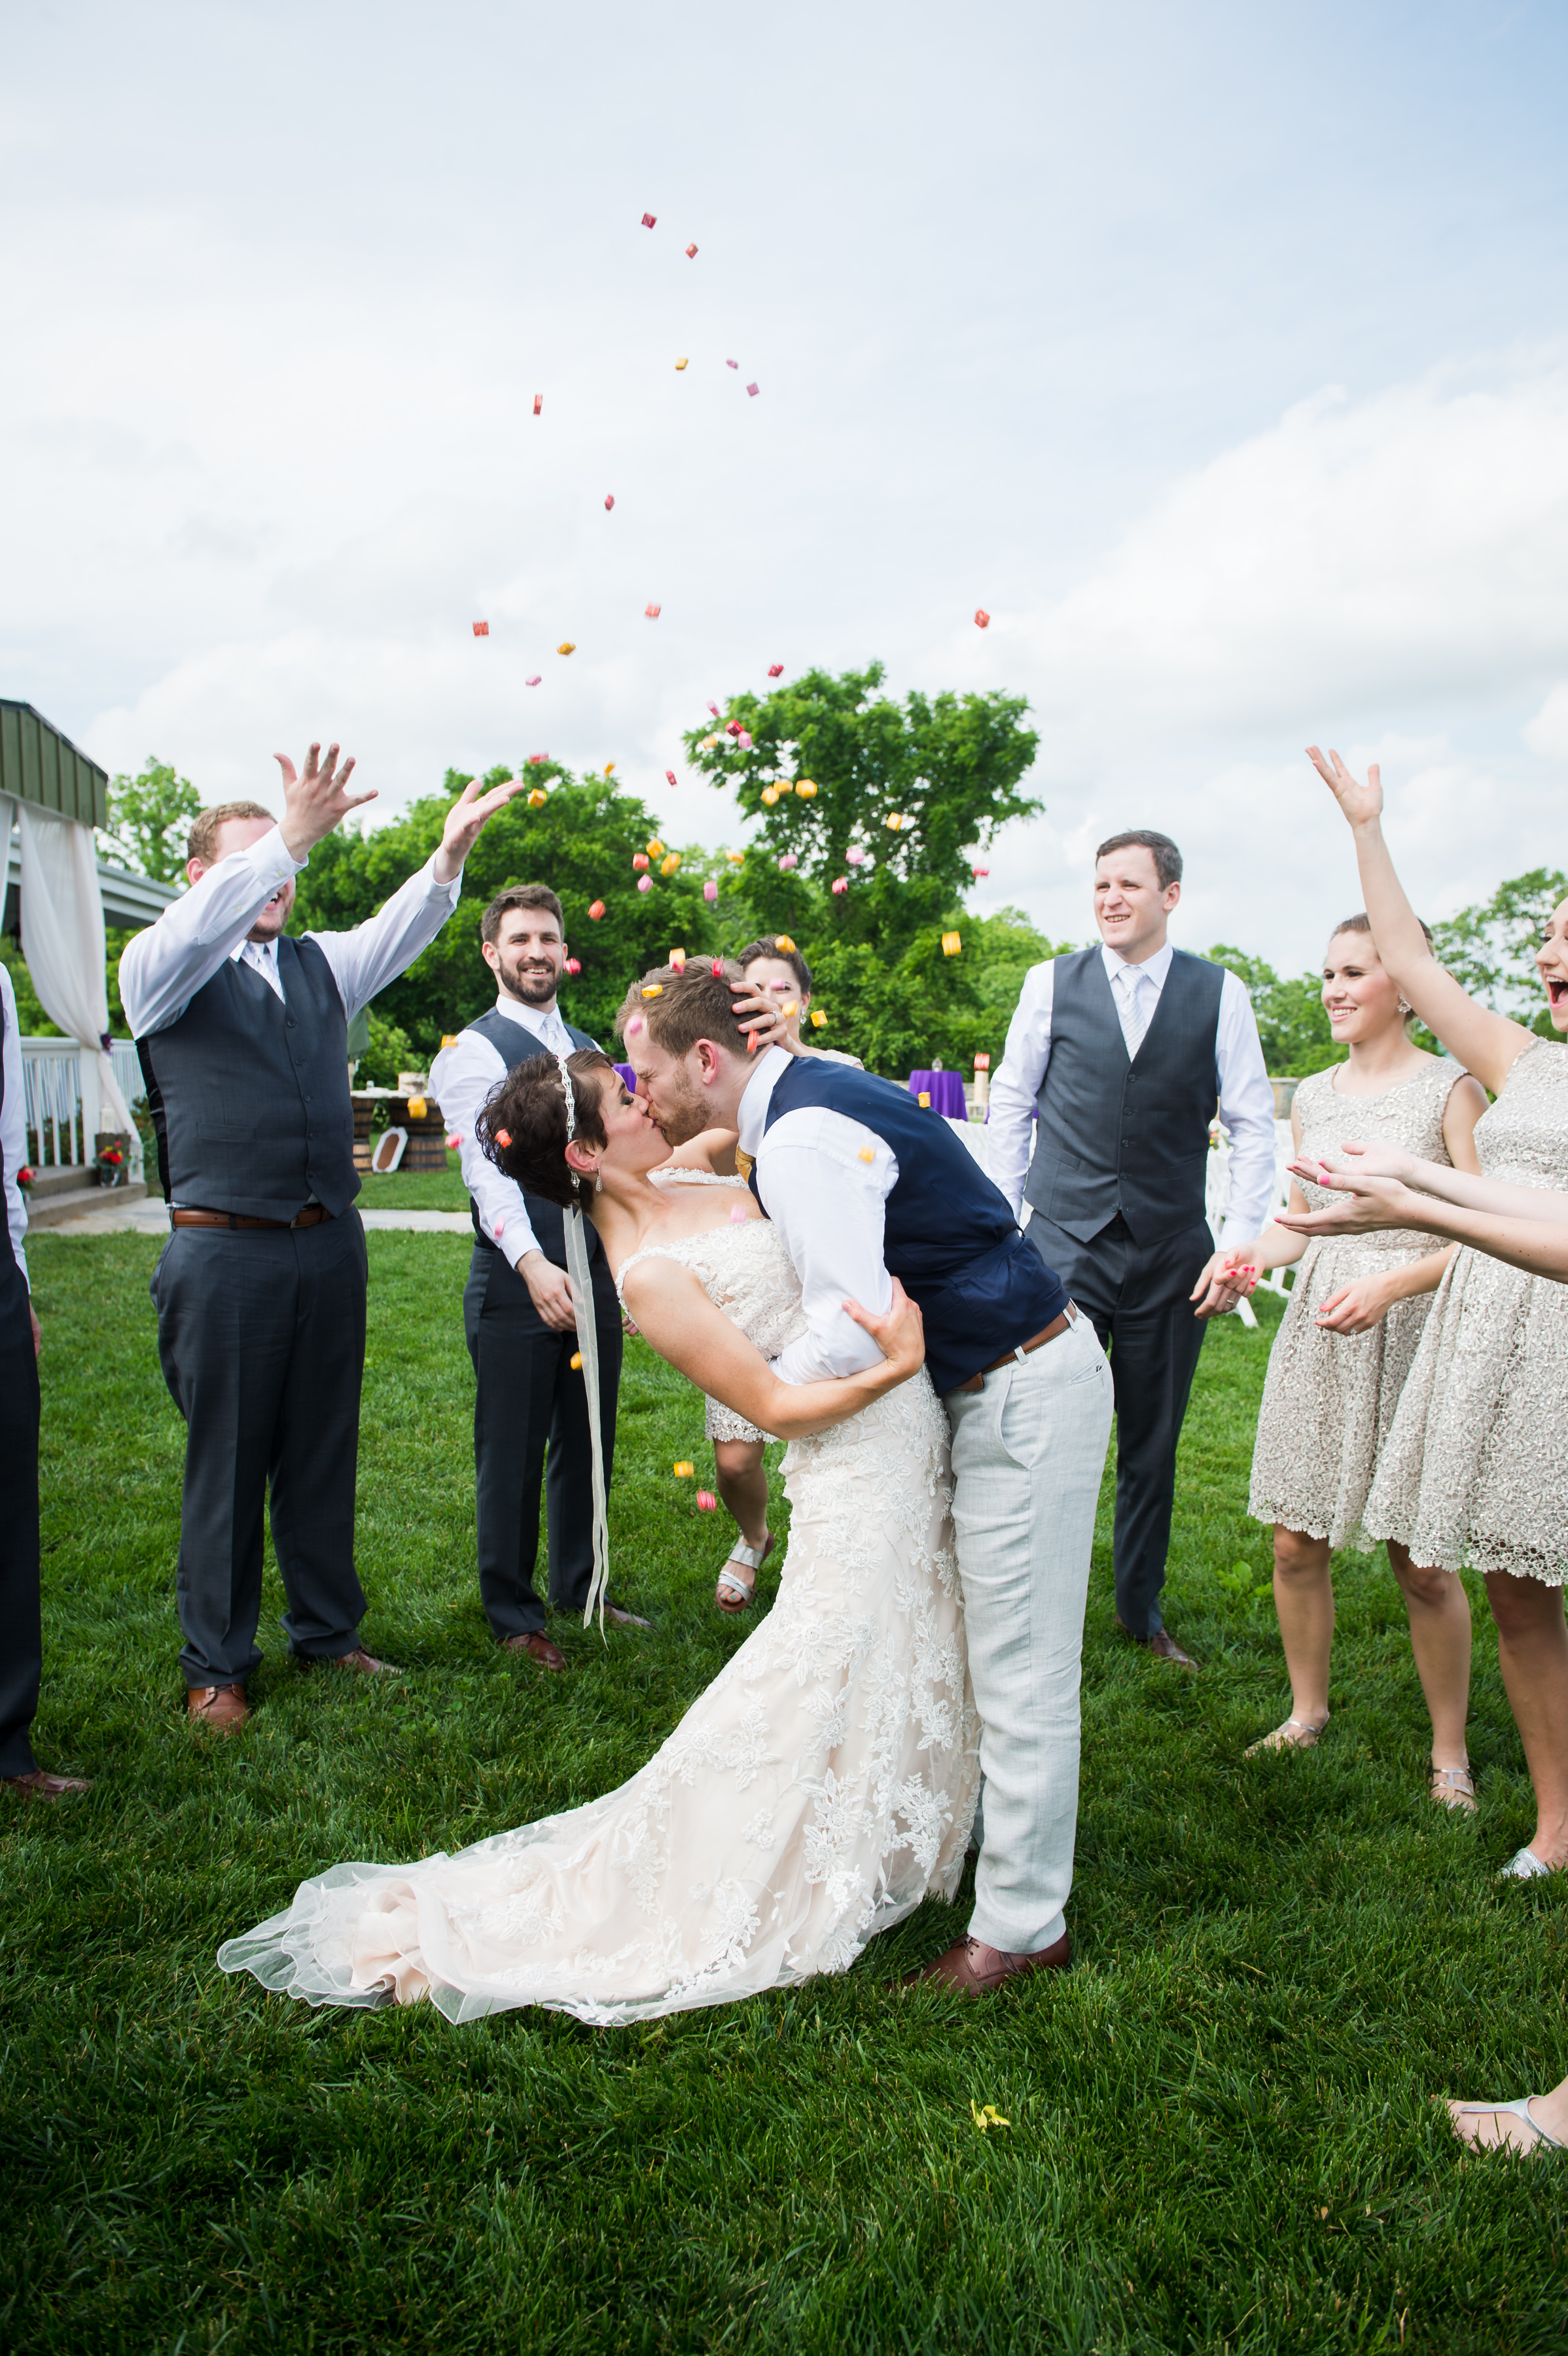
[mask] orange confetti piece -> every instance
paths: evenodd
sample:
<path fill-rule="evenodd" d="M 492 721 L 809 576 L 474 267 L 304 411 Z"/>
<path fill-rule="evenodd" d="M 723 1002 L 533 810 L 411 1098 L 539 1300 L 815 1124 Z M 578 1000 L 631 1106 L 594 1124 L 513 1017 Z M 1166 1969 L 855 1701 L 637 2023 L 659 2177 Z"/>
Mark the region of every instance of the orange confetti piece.
<path fill-rule="evenodd" d="M 651 999 L 662 994 L 663 985 L 658 983 L 643 986 L 641 992 L 642 997 L 646 1000 Z"/>
<path fill-rule="evenodd" d="M 407 1107 L 410 1119 L 418 1121 L 423 1121 L 426 1117 L 428 1108 L 426 1100 L 423 1096 L 412 1096 L 407 1100 Z"/>
<path fill-rule="evenodd" d="M 811 1013 L 811 1021 L 813 1028 L 818 1028 L 825 1027 L 829 1019 L 825 1011 L 812 1010 Z"/>
<path fill-rule="evenodd" d="M 776 948 L 781 953 L 786 954 L 794 953 L 797 945 L 788 934 L 775 937 Z"/>
<path fill-rule="evenodd" d="M 472 624 L 473 635 L 477 637 L 487 637 L 489 634 L 489 626 L 488 621 L 477 621 Z"/>
<path fill-rule="evenodd" d="M 606 913 L 606 904 L 601 900 L 596 900 L 590 905 L 587 911 L 590 920 L 597 921 L 603 917 Z"/>
<path fill-rule="evenodd" d="M 779 798 L 779 789 L 776 786 L 768 785 L 762 789 L 760 798 L 765 805 L 771 807 L 777 804 Z"/>
<path fill-rule="evenodd" d="M 918 1097 L 918 1102 L 922 1108 L 929 1108 L 931 1101 L 930 1094 L 927 1091 L 921 1091 Z"/>
<path fill-rule="evenodd" d="M 494 1132 L 494 1142 L 503 1150 L 509 1149 L 512 1142 L 510 1132 L 503 1129 Z"/>
<path fill-rule="evenodd" d="M 661 861 L 660 866 L 660 873 L 667 876 L 674 874 L 680 867 L 682 855 L 678 853 L 668 853 Z"/>
<path fill-rule="evenodd" d="M 875 1149 L 869 1146 L 861 1148 L 858 1157 L 863 1162 L 871 1163 L 875 1159 Z"/>
<path fill-rule="evenodd" d="M 809 779 L 797 780 L 794 789 L 799 797 L 809 799 L 815 798 L 818 790 L 815 781 Z"/>
<path fill-rule="evenodd" d="M 787 1018 L 793 1016 L 798 1011 L 798 1001 L 790 1000 L 784 1002 L 781 1009 L 782 1014 Z"/>
<path fill-rule="evenodd" d="M 699 249 L 693 241 L 686 247 L 685 252 L 687 258 L 695 258 Z"/>
<path fill-rule="evenodd" d="M 694 1477 L 695 1467 L 693 1462 L 687 1460 L 675 1460 L 673 1466 L 675 1477 L 683 1478 Z"/>
<path fill-rule="evenodd" d="M 536 417 L 542 413 L 542 395 L 536 393 L 533 399 L 532 412 Z"/>
<path fill-rule="evenodd" d="M 613 775 L 617 766 L 616 762 L 612 761 L 606 765 L 604 774 L 607 778 Z"/>
<path fill-rule="evenodd" d="M 975 625 L 982 629 L 987 628 L 990 625 L 991 616 L 983 608 L 977 608 L 974 615 Z"/>
<path fill-rule="evenodd" d="M 537 787 L 530 791 L 528 798 L 529 806 L 535 809 L 542 807 L 546 804 L 548 798 L 545 789 Z"/>
<path fill-rule="evenodd" d="M 663 855 L 665 848 L 662 841 L 656 836 L 648 840 L 645 847 L 650 856 L 657 858 Z"/>
<path fill-rule="evenodd" d="M 581 1371 L 583 1364 L 581 1353 L 574 1353 L 569 1362 L 571 1371 Z"/>
<path fill-rule="evenodd" d="M 575 642 L 569 641 L 564 641 L 557 648 L 558 654 L 562 656 L 570 656 L 575 650 Z"/>
<path fill-rule="evenodd" d="M 676 371 L 682 371 L 688 367 L 688 359 L 684 357 L 680 357 L 675 363 Z"/>
<path fill-rule="evenodd" d="M 653 618 L 659 618 L 662 609 L 659 603 L 650 601 L 645 606 L 645 617 Z"/>

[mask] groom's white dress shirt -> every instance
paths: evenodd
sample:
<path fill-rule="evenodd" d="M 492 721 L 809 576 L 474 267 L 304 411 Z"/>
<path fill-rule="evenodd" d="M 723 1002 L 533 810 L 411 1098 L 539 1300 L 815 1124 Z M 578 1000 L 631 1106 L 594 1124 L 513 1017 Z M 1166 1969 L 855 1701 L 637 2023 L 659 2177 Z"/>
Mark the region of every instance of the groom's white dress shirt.
<path fill-rule="evenodd" d="M 19 1022 L 10 972 L 0 964 L 0 1055 L 4 1060 L 4 1104 L 0 1115 L 0 1154 L 4 1162 L 4 1188 L 8 1244 L 25 1282 L 28 1274 L 23 1244 L 28 1219 L 26 1204 L 16 1173 L 26 1164 L 27 1146 L 23 1065 L 19 1038 Z"/>
<path fill-rule="evenodd" d="M 881 1355 L 872 1338 L 843 1312 L 846 1298 L 880 1315 L 891 1305 L 891 1282 L 884 1263 L 886 1201 L 899 1174 L 896 1157 L 878 1134 L 843 1114 L 818 1105 L 784 1112 L 769 1128 L 765 1125 L 774 1088 L 793 1057 L 776 1046 L 761 1055 L 738 1107 L 739 1145 L 754 1162 L 758 1194 L 801 1281 L 808 1333 L 783 1350 L 771 1366 L 779 1379 L 796 1384 L 850 1375 L 876 1363 Z"/>
<path fill-rule="evenodd" d="M 1219 1118 L 1231 1137 L 1230 1191 L 1220 1242 L 1227 1247 L 1252 1238 L 1265 1223 L 1273 1189 L 1275 1161 L 1274 1106 L 1251 1002 L 1240 979 L 1228 970 L 1222 982 L 1216 1042 L 1219 1086 Z M 1055 961 L 1047 961 L 1029 969 L 1008 1033 L 1004 1057 L 991 1087 L 988 1133 L 990 1175 L 1018 1216 L 1032 1151 L 1033 1116 L 1050 1057 Z M 1176 951 L 1168 940 L 1151 958 L 1133 966 L 1102 942 L 1101 952 L 1130 1058 L 1136 1056 L 1158 1004 Z"/>
<path fill-rule="evenodd" d="M 510 1066 L 487 1038 L 466 1028 L 452 1045 L 442 1049 L 431 1068 L 430 1087 L 450 1130 L 458 1135 L 463 1180 L 477 1207 L 482 1229 L 514 1268 L 526 1254 L 540 1248 L 530 1223 L 522 1190 L 485 1156 L 473 1136 L 476 1117 Z M 526 1006 L 503 993 L 498 995 L 497 1011 L 556 1055 L 572 1054 L 575 1045 L 559 1010 Z"/>

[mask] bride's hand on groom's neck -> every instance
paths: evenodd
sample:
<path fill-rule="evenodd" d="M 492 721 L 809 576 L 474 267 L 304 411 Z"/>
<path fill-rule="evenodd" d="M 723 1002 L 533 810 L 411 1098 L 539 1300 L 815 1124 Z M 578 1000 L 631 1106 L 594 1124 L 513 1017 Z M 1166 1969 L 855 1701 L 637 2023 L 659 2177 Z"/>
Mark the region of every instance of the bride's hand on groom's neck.
<path fill-rule="evenodd" d="M 896 1278 L 891 1280 L 892 1298 L 887 1311 L 878 1316 L 851 1300 L 843 1303 L 844 1312 L 870 1334 L 899 1382 L 908 1378 L 924 1364 L 925 1353 L 922 1312 Z"/>

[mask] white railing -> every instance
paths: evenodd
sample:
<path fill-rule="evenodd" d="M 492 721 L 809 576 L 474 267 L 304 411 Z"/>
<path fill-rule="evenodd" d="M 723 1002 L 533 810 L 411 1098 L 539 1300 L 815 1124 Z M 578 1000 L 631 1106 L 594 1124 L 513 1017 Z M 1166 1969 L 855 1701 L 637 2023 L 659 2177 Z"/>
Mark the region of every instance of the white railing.
<path fill-rule="evenodd" d="M 1231 1141 L 1229 1132 L 1217 1120 L 1210 1130 L 1210 1149 L 1206 1177 L 1206 1215 L 1218 1248 L 1230 1195 Z M 1275 1119 L 1275 1180 L 1269 1215 L 1287 1207 L 1291 1183 L 1289 1163 L 1295 1155 L 1291 1120 Z M 1260 1289 L 1269 1289 L 1283 1296 L 1287 1292 L 1286 1270 L 1281 1267 L 1260 1280 Z M 1242 1323 L 1251 1326 L 1257 1323 L 1248 1301 L 1243 1300 L 1237 1304 Z"/>
<path fill-rule="evenodd" d="M 94 1140 L 83 1133 L 81 1049 L 75 1042 L 64 1039 L 25 1037 L 20 1040 L 28 1158 L 38 1167 L 83 1165 L 92 1158 Z M 128 1106 L 145 1094 L 145 1085 L 134 1043 L 115 1040 L 110 1049 L 114 1077 Z M 144 1178 L 141 1137 L 133 1132 L 128 1175 L 133 1182 Z"/>

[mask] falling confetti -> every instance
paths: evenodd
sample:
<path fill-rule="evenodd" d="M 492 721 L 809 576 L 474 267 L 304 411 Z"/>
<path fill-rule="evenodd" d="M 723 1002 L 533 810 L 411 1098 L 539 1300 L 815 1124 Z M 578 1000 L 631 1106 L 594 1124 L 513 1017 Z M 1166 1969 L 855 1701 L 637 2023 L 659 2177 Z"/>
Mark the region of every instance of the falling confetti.
<path fill-rule="evenodd" d="M 671 770 L 667 769 L 665 773 L 668 783 L 674 788 L 679 785 L 676 774 Z"/>
<path fill-rule="evenodd" d="M 564 961 L 564 969 L 567 975 L 575 977 L 580 974 L 582 969 L 580 960 L 575 958 L 567 958 Z"/>
<path fill-rule="evenodd" d="M 750 382 L 746 389 L 748 396 L 757 397 L 759 392 L 759 385 L 756 382 Z"/>
<path fill-rule="evenodd" d="M 869 1163 L 875 1160 L 875 1149 L 869 1146 L 861 1148 L 857 1156 L 863 1162 Z"/>
<path fill-rule="evenodd" d="M 650 602 L 645 605 L 645 617 L 658 618 L 662 611 L 660 603 Z"/>
<path fill-rule="evenodd" d="M 773 663 L 768 669 L 768 677 L 776 679 L 783 674 L 784 666 L 780 663 Z"/>
<path fill-rule="evenodd" d="M 703 883 L 703 890 L 704 900 L 710 904 L 716 903 L 718 895 L 718 885 L 714 880 L 709 879 Z"/>
<path fill-rule="evenodd" d="M 601 900 L 596 900 L 590 905 L 587 911 L 590 920 L 596 921 L 602 919 L 606 913 L 606 904 Z"/>
<path fill-rule="evenodd" d="M 645 848 L 650 857 L 658 858 L 663 855 L 665 847 L 661 840 L 656 836 L 648 840 Z"/>
<path fill-rule="evenodd" d="M 726 857 L 730 863 L 737 865 L 744 865 L 745 852 L 732 850 L 726 852 Z"/>
<path fill-rule="evenodd" d="M 512 1142 L 510 1133 L 505 1130 L 499 1130 L 494 1134 L 494 1141 L 497 1145 L 503 1150 L 509 1149 Z"/>
<path fill-rule="evenodd" d="M 423 1121 L 426 1117 L 428 1108 L 425 1098 L 421 1095 L 411 1096 L 407 1100 L 409 1118 L 415 1121 Z"/>
<path fill-rule="evenodd" d="M 736 720 L 726 723 L 725 733 L 737 739 L 745 733 L 743 723 Z"/>
<path fill-rule="evenodd" d="M 473 634 L 477 637 L 487 637 L 489 634 L 489 626 L 488 621 L 477 621 L 472 625 Z"/>
<path fill-rule="evenodd" d="M 659 983 L 652 983 L 642 988 L 641 994 L 644 999 L 651 999 L 662 994 L 663 985 Z"/>
<path fill-rule="evenodd" d="M 777 865 L 781 873 L 793 870 L 798 864 L 797 853 L 790 852 L 779 855 Z"/>
<path fill-rule="evenodd" d="M 815 782 L 808 778 L 797 781 L 794 789 L 800 798 L 809 799 L 815 798 L 818 789 Z"/>
<path fill-rule="evenodd" d="M 667 876 L 673 875 L 680 868 L 682 854 L 674 852 L 667 854 L 660 862 L 660 873 Z"/>
<path fill-rule="evenodd" d="M 613 510 L 615 504 L 614 495 L 607 495 L 604 503 L 607 512 Z"/>
<path fill-rule="evenodd" d="M 530 791 L 528 798 L 529 807 L 536 809 L 545 806 L 548 797 L 544 788 L 536 787 Z"/>
<path fill-rule="evenodd" d="M 961 954 L 961 937 L 958 931 L 943 932 L 941 942 L 944 957 L 954 957 Z"/>
<path fill-rule="evenodd" d="M 832 894 L 840 896 L 846 894 L 850 887 L 850 879 L 846 876 L 842 876 L 833 880 L 831 885 Z"/>
<path fill-rule="evenodd" d="M 977 1053 L 974 1057 L 974 1068 L 976 1072 L 989 1072 L 991 1066 L 991 1055 L 987 1053 Z"/>
<path fill-rule="evenodd" d="M 537 417 L 542 413 L 542 394 L 536 393 L 533 398 L 532 413 Z"/>
<path fill-rule="evenodd" d="M 535 752 L 527 756 L 526 766 L 539 766 L 546 762 L 550 757 L 547 752 Z"/>
<path fill-rule="evenodd" d="M 681 356 L 674 363 L 677 372 L 685 370 L 688 366 L 688 359 Z"/>
<path fill-rule="evenodd" d="M 738 370 L 738 361 L 729 358 L 725 362 L 726 367 L 734 370 Z"/>
<path fill-rule="evenodd" d="M 641 873 L 648 871 L 650 862 L 647 853 L 639 852 L 634 855 L 632 863 L 635 872 Z"/>
<path fill-rule="evenodd" d="M 569 656 L 575 651 L 575 642 L 568 641 L 564 641 L 557 648 L 558 654 L 562 656 Z"/>
<path fill-rule="evenodd" d="M 716 1511 L 717 1500 L 714 1493 L 704 1490 L 699 1490 L 696 1494 L 695 1502 L 699 1511 L 708 1512 Z"/>
<path fill-rule="evenodd" d="M 825 1027 L 829 1019 L 825 1011 L 818 1010 L 812 1010 L 811 1013 L 811 1022 L 813 1028 L 819 1028 Z"/>
<path fill-rule="evenodd" d="M 650 230 L 654 228 L 656 221 L 656 217 L 646 211 L 641 218 L 641 225 Z"/>
<path fill-rule="evenodd" d="M 687 258 L 695 258 L 699 249 L 693 241 L 686 247 L 685 252 Z"/>
<path fill-rule="evenodd" d="M 796 945 L 791 937 L 786 934 L 775 936 L 776 949 L 781 954 L 792 954 L 796 948 Z"/>
<path fill-rule="evenodd" d="M 650 875 L 645 874 L 639 877 L 637 888 L 640 893 L 649 893 L 652 888 L 652 880 Z"/>
<path fill-rule="evenodd" d="M 974 880 L 982 880 L 989 877 L 990 870 L 988 866 L 981 865 L 974 865 L 972 871 Z"/>
<path fill-rule="evenodd" d="M 929 1091 L 921 1091 L 918 1097 L 918 1103 L 922 1108 L 929 1108 L 931 1102 L 931 1098 Z"/>
<path fill-rule="evenodd" d="M 771 807 L 777 804 L 779 798 L 779 790 L 776 785 L 769 785 L 762 788 L 761 798 L 765 805 Z"/>
<path fill-rule="evenodd" d="M 676 1478 L 694 1478 L 695 1467 L 693 1462 L 687 1460 L 675 1460 L 673 1469 Z"/>
<path fill-rule="evenodd" d="M 888 814 L 884 822 L 889 830 L 897 832 L 904 827 L 906 821 L 904 814 L 895 811 Z"/>
<path fill-rule="evenodd" d="M 862 847 L 850 847 L 845 853 L 847 863 L 857 866 L 865 862 L 867 855 Z"/>
<path fill-rule="evenodd" d="M 747 731 L 742 729 L 736 739 L 736 748 L 746 752 L 752 748 L 753 740 Z"/>
<path fill-rule="evenodd" d="M 574 1353 L 569 1362 L 571 1371 L 581 1371 L 583 1364 L 581 1353 Z"/>
<path fill-rule="evenodd" d="M 991 616 L 983 608 L 977 608 L 974 615 L 975 625 L 982 629 L 987 628 L 990 625 Z"/>
<path fill-rule="evenodd" d="M 531 688 L 537 687 L 542 681 L 542 675 L 536 674 L 529 677 L 525 680 L 525 686 Z"/>
<path fill-rule="evenodd" d="M 719 707 L 710 700 L 705 706 L 715 719 L 719 714 Z"/>
<path fill-rule="evenodd" d="M 454 1132 L 448 1135 L 446 1142 L 449 1151 L 460 1151 L 463 1141 L 461 1134 Z"/>
<path fill-rule="evenodd" d="M 671 948 L 667 961 L 677 974 L 684 973 L 687 960 L 685 949 L 682 946 Z"/>

